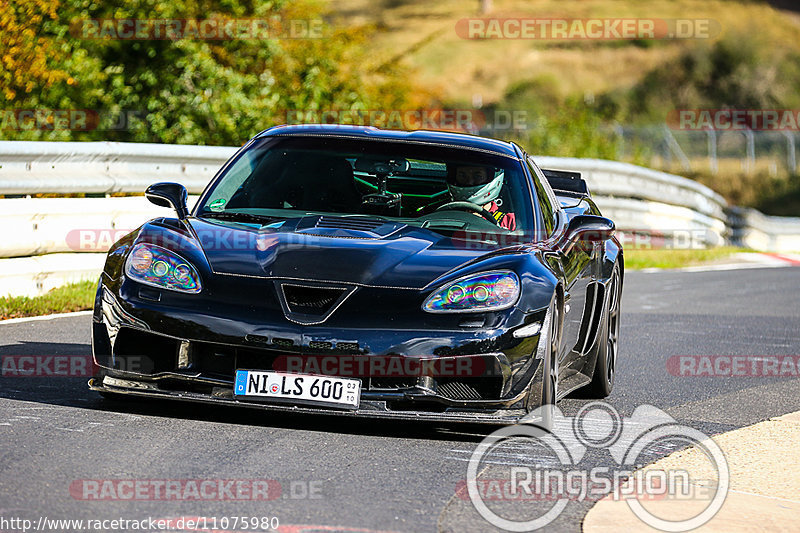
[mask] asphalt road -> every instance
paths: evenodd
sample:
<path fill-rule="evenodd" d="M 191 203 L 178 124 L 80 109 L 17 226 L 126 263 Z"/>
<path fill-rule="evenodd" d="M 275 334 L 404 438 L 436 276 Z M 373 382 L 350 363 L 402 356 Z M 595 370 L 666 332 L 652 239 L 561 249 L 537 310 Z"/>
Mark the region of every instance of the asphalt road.
<path fill-rule="evenodd" d="M 295 417 L 264 412 L 156 402 L 122 404 L 105 400 L 87 389 L 83 378 L 2 377 L 0 389 L 0 518 L 61 519 L 124 519 L 190 516 L 223 517 L 278 517 L 283 531 L 296 524 L 388 531 L 484 531 L 492 529 L 455 490 L 466 477 L 468 457 L 482 436 L 475 427 L 352 420 L 328 417 Z M 624 288 L 621 342 L 616 388 L 608 401 L 626 417 L 638 406 L 651 403 L 686 424 L 712 435 L 771 417 L 800 409 L 800 379 L 789 377 L 687 377 L 670 374 L 667 363 L 671 356 L 692 355 L 782 356 L 800 354 L 800 267 L 733 271 L 628 273 Z M 141 501 L 119 500 L 87 501 L 70 489 L 86 480 L 270 479 L 281 483 L 281 496 L 271 501 Z M 90 353 L 88 315 L 35 322 L 0 324 L 0 355 L 78 355 Z M 572 501 L 548 530 L 577 531 L 590 503 Z M 566 415 L 575 414 L 588 400 L 570 397 L 559 404 Z M 598 452 L 588 456 L 591 464 L 611 464 L 611 458 Z M 524 464 L 531 458 L 522 453 L 508 455 L 506 462 Z M 0 530 L 13 531 L 14 526 L 0 522 Z M 490 476 L 491 466 L 480 476 Z"/>

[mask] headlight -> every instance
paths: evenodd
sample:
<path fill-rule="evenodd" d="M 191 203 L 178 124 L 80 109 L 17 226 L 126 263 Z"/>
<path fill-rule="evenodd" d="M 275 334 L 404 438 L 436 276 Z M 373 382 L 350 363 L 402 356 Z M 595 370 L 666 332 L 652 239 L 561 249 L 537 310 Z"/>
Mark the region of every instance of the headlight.
<path fill-rule="evenodd" d="M 149 244 L 140 243 L 134 246 L 126 261 L 125 272 L 128 277 L 145 284 L 167 289 L 191 293 L 197 293 L 201 291 L 200 278 L 195 268 L 188 262 L 176 254 L 161 247 Z"/>
<path fill-rule="evenodd" d="M 471 275 L 457 280 L 439 289 L 428 297 L 423 305 L 423 310 L 430 312 L 480 312 L 506 309 L 514 305 L 519 297 L 520 289 L 519 279 L 515 273 L 508 271 L 498 271 Z"/>

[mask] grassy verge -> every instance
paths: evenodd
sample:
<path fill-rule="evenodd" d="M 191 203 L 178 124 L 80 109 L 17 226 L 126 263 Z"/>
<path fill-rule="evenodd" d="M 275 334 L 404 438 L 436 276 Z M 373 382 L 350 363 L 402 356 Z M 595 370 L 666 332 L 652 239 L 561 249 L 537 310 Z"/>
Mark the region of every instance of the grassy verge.
<path fill-rule="evenodd" d="M 636 249 L 625 250 L 625 270 L 637 270 L 647 268 L 659 268 L 666 269 L 690 266 L 723 260 L 735 253 L 746 252 L 750 250 L 734 247 L 725 246 L 721 247 L 698 250 L 689 249 L 669 250 L 654 250 Z"/>
<path fill-rule="evenodd" d="M 96 291 L 96 281 L 85 281 L 56 288 L 43 295 L 35 297 L 0 297 L 0 320 L 13 318 L 70 312 L 91 309 Z"/>

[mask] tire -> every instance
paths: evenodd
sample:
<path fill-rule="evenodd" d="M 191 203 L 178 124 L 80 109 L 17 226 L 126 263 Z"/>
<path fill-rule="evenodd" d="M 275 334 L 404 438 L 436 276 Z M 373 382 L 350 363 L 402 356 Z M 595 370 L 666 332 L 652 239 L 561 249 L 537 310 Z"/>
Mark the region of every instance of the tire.
<path fill-rule="evenodd" d="M 558 398 L 558 348 L 560 341 L 561 327 L 561 311 L 559 302 L 555 299 L 548 312 L 550 316 L 548 327 L 547 341 L 548 343 L 546 356 L 549 363 L 545 367 L 546 374 L 543 375 L 542 404 L 556 405 Z"/>
<path fill-rule="evenodd" d="M 608 296 L 600 326 L 595 349 L 596 353 L 595 365 L 592 380 L 581 392 L 581 397 L 601 399 L 609 396 L 613 389 L 615 379 L 620 325 L 620 316 L 622 281 L 619 264 L 615 264 L 608 286 Z"/>
<path fill-rule="evenodd" d="M 552 430 L 555 407 L 558 400 L 558 349 L 560 345 L 563 318 L 562 305 L 559 297 L 554 297 L 549 307 L 543 328 L 546 333 L 540 339 L 544 339 L 546 343 L 541 355 L 544 362 L 542 378 L 541 399 L 541 412 L 543 429 L 548 431 Z"/>

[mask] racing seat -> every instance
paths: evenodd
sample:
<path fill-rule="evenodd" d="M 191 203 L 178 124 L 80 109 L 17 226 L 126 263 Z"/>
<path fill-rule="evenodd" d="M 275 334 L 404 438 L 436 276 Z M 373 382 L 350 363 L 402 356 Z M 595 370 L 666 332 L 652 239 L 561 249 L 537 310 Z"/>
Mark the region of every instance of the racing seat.
<path fill-rule="evenodd" d="M 361 201 L 361 195 L 355 185 L 353 168 L 346 159 L 330 156 L 314 156 L 299 163 L 289 177 L 294 184 L 290 185 L 292 198 L 290 202 L 297 209 L 313 211 L 334 211 L 352 213 L 358 212 Z"/>
<path fill-rule="evenodd" d="M 283 208 L 286 204 L 296 209 L 314 211 L 326 211 L 357 212 L 361 202 L 361 195 L 355 185 L 353 169 L 347 159 L 330 156 L 293 152 L 279 154 L 273 154 L 260 161 L 250 176 L 229 202 L 228 207 Z M 269 176 L 279 176 L 273 181 Z"/>

